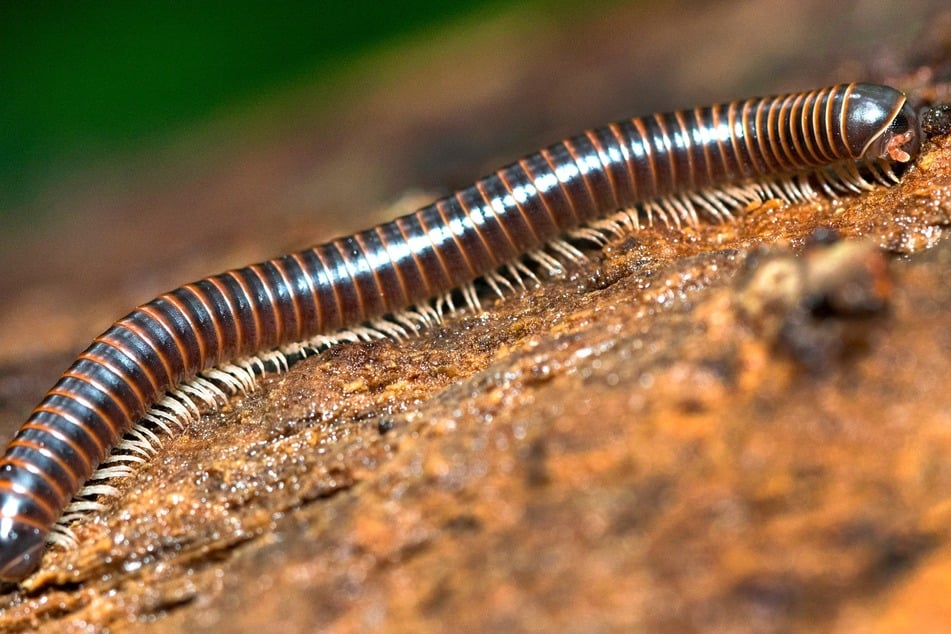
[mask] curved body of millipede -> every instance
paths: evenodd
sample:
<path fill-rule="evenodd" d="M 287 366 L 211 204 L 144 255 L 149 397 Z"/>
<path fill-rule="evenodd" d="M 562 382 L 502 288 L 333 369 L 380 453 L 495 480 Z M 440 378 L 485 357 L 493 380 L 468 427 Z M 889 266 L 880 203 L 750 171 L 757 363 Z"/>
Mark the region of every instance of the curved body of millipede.
<path fill-rule="evenodd" d="M 384 333 L 413 321 L 404 310 L 417 304 L 416 320 L 427 321 L 433 299 L 462 289 L 468 303 L 478 302 L 470 283 L 481 276 L 494 288 L 509 283 L 499 268 L 520 282 L 519 271 L 529 272 L 520 259 L 547 247 L 564 255 L 574 248 L 558 237 L 609 234 L 605 216 L 623 209 L 636 226 L 639 213 L 651 221 L 656 213 L 666 224 L 697 221 L 698 212 L 722 220 L 757 197 L 807 198 L 818 189 L 834 194 L 895 181 L 892 164 L 907 162 L 917 153 L 920 141 L 914 114 L 902 93 L 882 85 L 849 84 L 798 94 L 757 99 L 625 120 L 572 137 L 528 156 L 416 212 L 347 237 L 182 286 L 132 311 L 95 339 L 53 386 L 12 440 L 0 464 L 0 580 L 19 581 L 36 569 L 52 530 L 69 503 L 141 417 L 172 420 L 195 403 L 176 389 L 189 385 L 193 394 L 207 394 L 189 380 L 215 383 L 232 392 L 253 384 L 253 371 L 235 368 L 233 361 L 390 316 L 381 328 Z M 558 261 L 540 254 L 535 261 Z"/>

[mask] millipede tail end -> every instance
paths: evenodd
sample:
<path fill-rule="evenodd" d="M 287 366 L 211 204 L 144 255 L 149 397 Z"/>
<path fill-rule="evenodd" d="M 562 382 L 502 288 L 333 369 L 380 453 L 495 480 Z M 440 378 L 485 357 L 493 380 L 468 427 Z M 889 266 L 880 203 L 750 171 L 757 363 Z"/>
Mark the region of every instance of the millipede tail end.
<path fill-rule="evenodd" d="M 46 545 L 49 529 L 26 520 L 24 504 L 28 505 L 28 501 L 14 495 L 10 495 L 5 498 L 3 508 L 0 508 L 0 581 L 9 582 L 17 582 L 29 575 L 38 567 Z"/>

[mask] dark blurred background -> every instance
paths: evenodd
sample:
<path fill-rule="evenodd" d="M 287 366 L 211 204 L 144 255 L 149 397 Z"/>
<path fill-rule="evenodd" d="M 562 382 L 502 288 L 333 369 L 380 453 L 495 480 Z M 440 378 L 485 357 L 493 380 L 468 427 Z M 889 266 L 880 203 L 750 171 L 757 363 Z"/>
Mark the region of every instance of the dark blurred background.
<path fill-rule="evenodd" d="M 53 2 L 0 2 L 0 213 L 23 208 L 43 185 L 62 173 L 160 139 L 233 108 L 245 106 L 330 73 L 346 72 L 347 63 L 361 54 L 404 37 L 422 37 L 447 21 L 472 18 L 500 3 L 483 0 L 377 2 L 373 0 L 337 2 L 240 0 L 227 3 L 169 3 L 140 0 L 107 0 L 89 3 Z"/>

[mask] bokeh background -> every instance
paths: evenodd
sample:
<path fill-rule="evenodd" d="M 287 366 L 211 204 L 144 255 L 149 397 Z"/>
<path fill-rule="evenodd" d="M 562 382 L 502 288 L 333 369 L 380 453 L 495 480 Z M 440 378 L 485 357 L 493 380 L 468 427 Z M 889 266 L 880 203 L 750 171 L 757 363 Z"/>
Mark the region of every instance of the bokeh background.
<path fill-rule="evenodd" d="M 447 22 L 471 19 L 499 4 L 484 0 L 379 2 L 364 0 L 328 3 L 293 1 L 278 4 L 244 0 L 223 5 L 207 3 L 186 4 L 114 0 L 92 3 L 4 3 L 0 9 L 0 76 L 4 93 L 0 105 L 0 203 L 4 212 L 30 208 L 29 202 L 49 180 L 92 162 L 107 162 L 119 153 L 132 152 L 237 109 L 254 108 L 254 104 L 313 83 L 316 77 L 345 73 L 354 60 L 376 49 L 397 45 L 401 38 L 424 37 Z"/>

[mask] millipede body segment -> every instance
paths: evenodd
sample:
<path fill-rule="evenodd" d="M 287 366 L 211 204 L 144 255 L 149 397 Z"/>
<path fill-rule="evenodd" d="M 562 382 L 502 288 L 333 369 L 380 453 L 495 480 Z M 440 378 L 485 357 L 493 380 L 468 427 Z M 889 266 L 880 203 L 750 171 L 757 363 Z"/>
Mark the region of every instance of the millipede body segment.
<path fill-rule="evenodd" d="M 14 437 L 0 463 L 0 580 L 19 581 L 38 567 L 49 534 L 72 499 L 133 425 L 177 387 L 212 368 L 389 315 L 399 322 L 399 312 L 467 285 L 583 226 L 597 232 L 597 222 L 614 211 L 634 208 L 651 221 L 655 213 L 666 222 L 694 222 L 699 212 L 721 220 L 746 203 L 744 192 L 759 189 L 777 197 L 798 198 L 817 188 L 833 194 L 895 179 L 890 165 L 907 162 L 917 154 L 920 141 L 915 117 L 903 94 L 889 87 L 850 83 L 798 94 L 755 99 L 631 119 L 590 130 L 531 154 L 418 211 L 364 231 L 301 251 L 187 284 L 138 307 L 95 339 L 55 384 Z M 242 375 L 217 370 L 216 378 L 242 384 Z M 186 409 L 190 402 L 173 399 L 171 408 Z"/>

